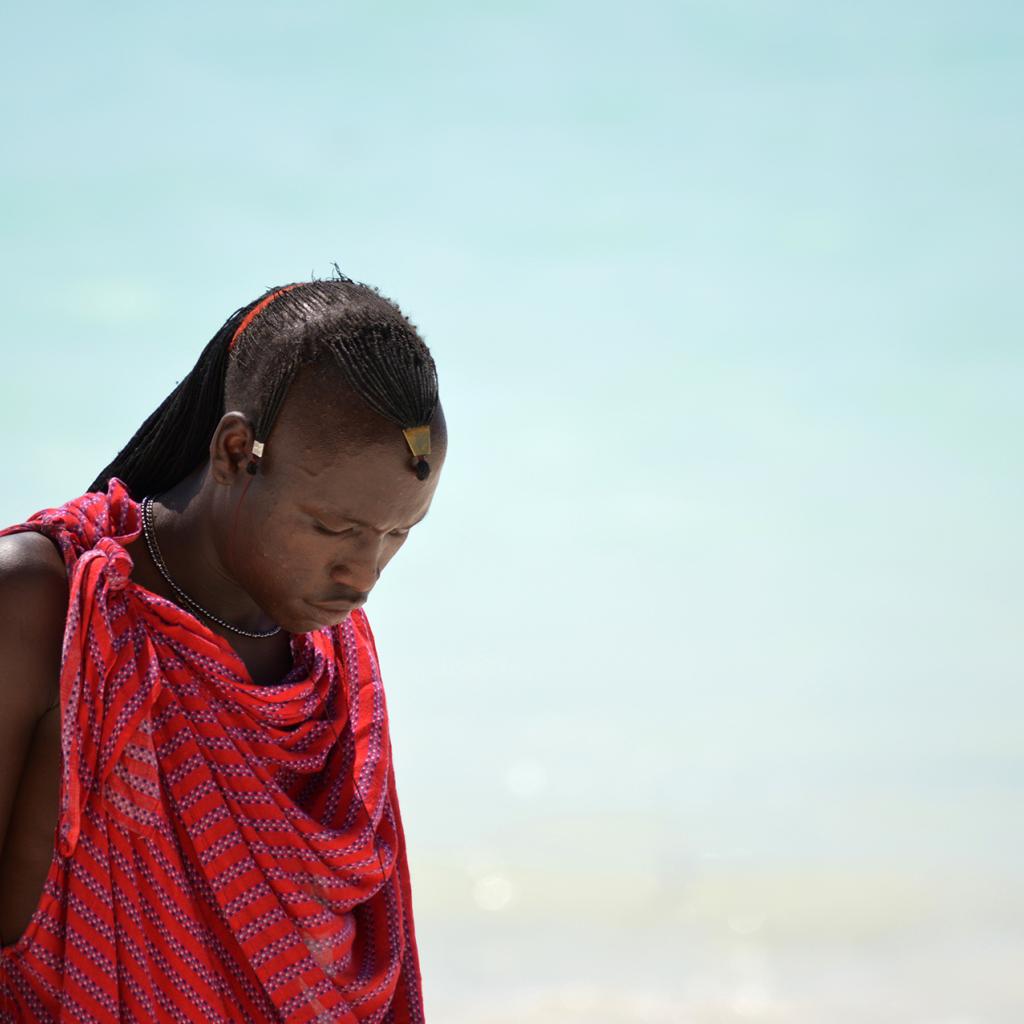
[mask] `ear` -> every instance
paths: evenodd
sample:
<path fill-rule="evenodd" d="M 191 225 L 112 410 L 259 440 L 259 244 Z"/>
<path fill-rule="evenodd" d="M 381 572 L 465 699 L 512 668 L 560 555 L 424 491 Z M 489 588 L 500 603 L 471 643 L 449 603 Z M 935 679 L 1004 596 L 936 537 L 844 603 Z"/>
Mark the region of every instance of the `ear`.
<path fill-rule="evenodd" d="M 252 456 L 252 447 L 255 436 L 253 424 L 242 412 L 233 411 L 224 414 L 216 427 L 210 443 L 209 455 L 210 459 L 210 472 L 215 482 L 229 486 L 234 483 L 245 469 Z"/>

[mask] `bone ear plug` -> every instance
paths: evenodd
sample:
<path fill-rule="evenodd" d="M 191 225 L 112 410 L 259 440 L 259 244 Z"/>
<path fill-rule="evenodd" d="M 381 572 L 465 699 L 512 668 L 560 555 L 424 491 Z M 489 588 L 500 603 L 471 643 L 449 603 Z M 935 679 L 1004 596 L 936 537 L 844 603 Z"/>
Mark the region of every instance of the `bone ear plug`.
<path fill-rule="evenodd" d="M 263 455 L 265 446 L 263 441 L 254 441 L 252 447 L 251 459 L 245 468 L 250 475 L 255 475 L 259 470 L 259 462 Z"/>

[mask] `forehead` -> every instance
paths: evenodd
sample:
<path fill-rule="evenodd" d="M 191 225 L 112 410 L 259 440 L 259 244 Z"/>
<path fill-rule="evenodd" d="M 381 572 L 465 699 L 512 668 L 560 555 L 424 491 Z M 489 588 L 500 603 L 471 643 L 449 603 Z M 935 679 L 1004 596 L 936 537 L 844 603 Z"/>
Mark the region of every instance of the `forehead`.
<path fill-rule="evenodd" d="M 278 492 L 288 490 L 296 503 L 347 513 L 381 526 L 392 525 L 399 519 L 403 526 L 426 513 L 434 492 L 444 444 L 432 445 L 431 474 L 422 482 L 412 469 L 411 454 L 400 426 L 370 409 L 360 398 L 344 390 L 325 398 L 322 388 L 301 386 L 288 392 L 267 447 L 268 484 L 273 481 Z"/>

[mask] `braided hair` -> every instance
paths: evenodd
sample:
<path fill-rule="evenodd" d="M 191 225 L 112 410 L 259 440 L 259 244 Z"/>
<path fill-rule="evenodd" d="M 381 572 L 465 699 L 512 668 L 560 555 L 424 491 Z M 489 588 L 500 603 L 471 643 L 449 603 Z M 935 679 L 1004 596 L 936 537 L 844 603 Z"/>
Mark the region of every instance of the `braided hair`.
<path fill-rule="evenodd" d="M 328 362 L 334 365 L 354 391 L 375 411 L 404 429 L 429 424 L 438 403 L 438 387 L 435 362 L 417 330 L 395 303 L 371 287 L 339 274 L 333 279 L 304 282 L 273 288 L 252 303 L 234 312 L 206 345 L 195 366 L 144 423 L 90 487 L 91 491 L 105 491 L 111 476 L 121 479 L 135 498 L 168 490 L 207 460 L 212 434 L 225 411 L 225 394 L 253 413 L 255 440 L 266 443 L 287 392 L 300 367 Z M 421 456 L 414 466 L 420 480 L 427 476 L 430 466 Z M 258 471 L 258 456 L 249 465 L 250 472 Z"/>

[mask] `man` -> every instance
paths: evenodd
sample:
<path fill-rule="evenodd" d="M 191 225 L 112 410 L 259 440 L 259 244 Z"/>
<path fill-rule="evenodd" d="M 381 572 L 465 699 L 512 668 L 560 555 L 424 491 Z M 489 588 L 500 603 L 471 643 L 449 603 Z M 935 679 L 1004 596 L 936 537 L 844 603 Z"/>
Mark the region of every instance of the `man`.
<path fill-rule="evenodd" d="M 6 1021 L 370 1022 L 413 1024 L 424 1020 L 409 878 L 376 648 L 361 604 L 432 500 L 448 443 L 433 360 L 411 322 L 375 290 L 343 278 L 275 288 L 228 319 L 192 370 L 82 497 L 0 533 L 0 993 Z"/>

